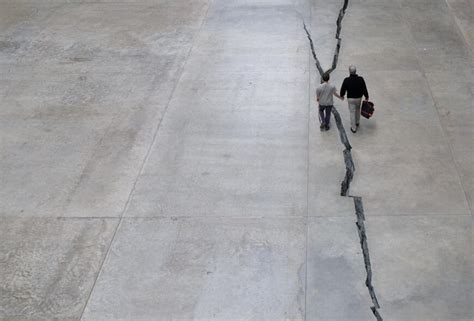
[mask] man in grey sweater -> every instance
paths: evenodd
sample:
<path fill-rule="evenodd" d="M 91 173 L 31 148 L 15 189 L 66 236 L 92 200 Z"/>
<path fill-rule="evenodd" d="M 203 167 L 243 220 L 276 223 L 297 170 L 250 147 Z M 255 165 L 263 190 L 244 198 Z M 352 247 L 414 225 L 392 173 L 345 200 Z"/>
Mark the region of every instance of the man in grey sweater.
<path fill-rule="evenodd" d="M 319 104 L 319 112 L 321 124 L 320 129 L 323 130 L 330 130 L 330 119 L 331 111 L 334 105 L 333 100 L 333 96 L 335 96 L 342 100 L 344 100 L 337 92 L 337 90 L 335 86 L 329 83 L 330 78 L 329 73 L 324 73 L 322 77 L 323 83 L 317 87 L 316 92 L 316 99 Z"/>

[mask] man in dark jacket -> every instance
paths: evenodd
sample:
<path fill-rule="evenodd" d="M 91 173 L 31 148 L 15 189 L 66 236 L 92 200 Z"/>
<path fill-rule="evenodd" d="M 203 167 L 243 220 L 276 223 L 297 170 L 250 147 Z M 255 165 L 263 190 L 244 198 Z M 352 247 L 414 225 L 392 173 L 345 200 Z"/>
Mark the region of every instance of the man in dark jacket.
<path fill-rule="evenodd" d="M 367 101 L 369 99 L 369 95 L 367 89 L 364 79 L 356 74 L 356 67 L 352 65 L 349 68 L 350 76 L 344 79 L 340 92 L 340 96 L 344 97 L 347 91 L 347 98 L 350 115 L 351 123 L 351 130 L 354 134 L 356 132 L 359 126 L 361 104 L 363 95 Z"/>

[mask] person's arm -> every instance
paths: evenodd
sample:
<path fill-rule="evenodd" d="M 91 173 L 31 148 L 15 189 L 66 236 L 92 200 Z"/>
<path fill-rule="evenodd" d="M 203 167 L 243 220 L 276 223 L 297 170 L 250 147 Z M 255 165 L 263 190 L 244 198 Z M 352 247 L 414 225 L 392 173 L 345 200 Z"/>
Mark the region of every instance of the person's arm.
<path fill-rule="evenodd" d="M 362 82 L 363 90 L 363 94 L 365 97 L 367 101 L 369 98 L 369 96 L 366 84 L 364 79 L 361 76 Z"/>
<path fill-rule="evenodd" d="M 341 87 L 340 92 L 340 97 L 344 97 L 346 93 L 347 89 L 347 87 L 346 80 L 344 80 Z"/>
<path fill-rule="evenodd" d="M 333 95 L 340 99 L 340 100 L 344 100 L 344 97 L 338 94 L 336 89 L 333 93 Z"/>
<path fill-rule="evenodd" d="M 316 93 L 316 99 L 319 104 L 320 96 L 320 92 L 317 88 Z"/>

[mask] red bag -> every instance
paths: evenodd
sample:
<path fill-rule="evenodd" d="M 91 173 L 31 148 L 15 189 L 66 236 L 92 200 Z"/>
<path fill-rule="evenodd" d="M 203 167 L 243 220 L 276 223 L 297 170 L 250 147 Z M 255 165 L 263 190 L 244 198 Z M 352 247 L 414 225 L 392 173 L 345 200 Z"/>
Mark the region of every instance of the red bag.
<path fill-rule="evenodd" d="M 361 107 L 361 115 L 366 118 L 369 119 L 373 114 L 375 109 L 373 103 L 367 100 L 364 100 Z"/>

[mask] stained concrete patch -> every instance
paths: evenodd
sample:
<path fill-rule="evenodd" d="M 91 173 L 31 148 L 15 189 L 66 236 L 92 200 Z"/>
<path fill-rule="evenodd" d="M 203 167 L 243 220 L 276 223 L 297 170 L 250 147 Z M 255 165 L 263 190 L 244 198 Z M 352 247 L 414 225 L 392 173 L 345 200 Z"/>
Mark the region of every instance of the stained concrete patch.
<path fill-rule="evenodd" d="M 172 88 L 172 82 L 165 79 L 154 81 L 154 75 L 117 75 L 111 80 L 109 75 L 95 75 L 81 76 L 63 75 L 47 77 L 34 75 L 31 81 L 24 80 L 19 88 L 12 89 L 9 96 L 0 103 L 4 107 L 1 113 L 3 117 L 1 130 L 6 154 L 2 163 L 10 170 L 4 173 L 4 184 L 0 190 L 7 200 L 0 205 L 1 216 L 16 213 L 33 216 L 117 216 L 122 212 L 143 156 L 148 149 L 159 121 L 162 117 Z M 17 185 L 23 186 L 20 193 Z"/>
<path fill-rule="evenodd" d="M 451 321 L 472 320 L 473 314 L 473 243 L 472 216 L 459 216 L 455 217 L 443 216 L 437 217 L 426 216 L 422 217 L 371 217 L 367 219 L 366 224 L 370 238 L 370 250 L 374 271 L 374 281 L 377 285 L 378 298 L 384 315 L 390 316 L 390 320 Z"/>
<path fill-rule="evenodd" d="M 46 15 L 47 7 L 40 6 L 36 13 L 34 4 L 22 4 L 23 10 L 7 6 L 12 13 L 29 20 L 13 30 L 4 30 L 6 51 L 0 62 L 18 58 L 17 64 L 2 72 L 0 112 L 2 119 L 1 131 L 4 156 L 1 167 L 9 169 L 3 173 L 0 194 L 5 201 L 0 205 L 0 215 L 43 216 L 119 216 L 122 212 L 142 163 L 156 132 L 182 70 L 186 56 L 192 45 L 192 40 L 202 21 L 208 3 L 204 1 L 195 1 L 192 5 L 188 2 L 160 3 L 153 6 L 130 4 L 112 6 L 101 4 L 71 4 L 55 7 Z M 135 27 L 131 39 L 142 39 L 138 43 L 120 42 L 111 35 L 123 36 L 124 24 Z M 28 50 L 21 54 L 11 51 L 25 36 L 28 40 Z M 180 13 L 184 5 L 190 10 L 187 15 Z M 114 41 L 114 46 L 106 45 Z"/>
<path fill-rule="evenodd" d="M 308 250 L 307 309 L 307 315 L 306 320 L 310 321 L 337 320 L 347 320 L 362 321 L 373 320 L 373 315 L 370 309 L 372 303 L 364 283 L 366 276 L 362 255 L 359 243 L 359 238 L 355 222 L 355 215 L 350 218 L 310 218 L 308 225 Z"/>
<path fill-rule="evenodd" d="M 12 321 L 21 320 L 77 320 L 80 316 L 99 270 L 116 226 L 118 220 L 86 219 L 27 219 L 1 218 L 0 226 L 0 320 Z"/>
<path fill-rule="evenodd" d="M 305 274 L 305 224 L 303 219 L 200 219 L 125 219 L 120 228 L 109 256 L 85 312 L 83 320 L 182 320 L 289 320 L 304 320 Z"/>
<path fill-rule="evenodd" d="M 24 63 L 41 62 L 41 68 L 63 73 L 67 71 L 72 72 L 79 70 L 84 72 L 157 73 L 161 73 L 160 62 L 169 58 L 179 56 L 183 59 L 192 43 L 194 34 L 199 28 L 207 8 L 207 1 L 198 0 L 194 1 L 179 1 L 165 3 L 143 4 L 126 3 L 111 5 L 101 3 L 71 4 L 61 7 L 58 11 L 43 27 L 41 35 L 35 38 L 28 52 L 23 58 Z M 72 19 L 75 23 L 71 24 Z"/>

